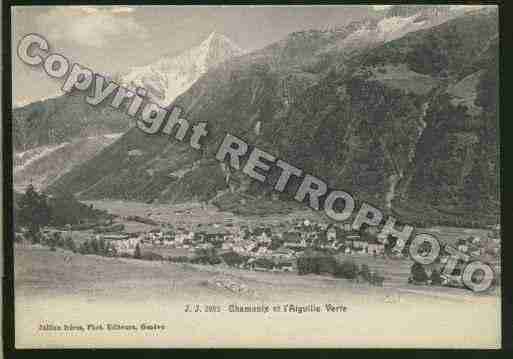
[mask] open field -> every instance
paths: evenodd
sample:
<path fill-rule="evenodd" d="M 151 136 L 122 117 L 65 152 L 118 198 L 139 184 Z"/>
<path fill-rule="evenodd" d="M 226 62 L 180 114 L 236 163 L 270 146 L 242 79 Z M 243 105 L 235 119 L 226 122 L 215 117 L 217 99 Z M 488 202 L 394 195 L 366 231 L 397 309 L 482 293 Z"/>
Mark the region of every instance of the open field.
<path fill-rule="evenodd" d="M 418 287 L 392 281 L 382 288 L 316 275 L 301 276 L 291 273 L 261 273 L 225 268 L 78 255 L 59 250 L 55 252 L 39 246 L 17 246 L 15 250 L 16 308 L 17 327 L 16 338 L 18 346 L 52 347 L 52 343 L 67 347 L 86 347 L 90 346 L 119 347 L 136 346 L 134 340 L 144 340 L 145 345 L 161 347 L 174 346 L 261 346 L 263 337 L 273 337 L 274 342 L 266 345 L 284 346 L 293 345 L 307 347 L 313 342 L 318 346 L 342 347 L 359 346 L 431 346 L 435 342 L 445 347 L 496 347 L 500 341 L 500 304 L 498 296 L 492 294 L 478 295 L 459 289 Z M 136 323 L 144 323 L 161 323 L 167 328 L 161 332 L 97 332 L 67 333 L 65 339 L 62 333 L 37 331 L 40 324 Z M 290 303 L 300 305 L 314 304 L 322 306 L 328 303 L 347 306 L 346 313 L 229 313 L 228 304 L 253 304 L 275 305 Z M 185 313 L 185 304 L 220 305 L 221 313 Z M 216 340 L 218 333 L 223 333 L 223 341 Z M 227 281 L 231 286 L 218 285 Z"/>
<path fill-rule="evenodd" d="M 285 215 L 255 216 L 238 216 L 229 212 L 222 212 L 212 205 L 204 205 L 197 203 L 171 204 L 148 204 L 139 202 L 119 201 L 104 200 L 102 201 L 82 201 L 87 204 L 92 204 L 95 208 L 108 211 L 113 214 L 123 217 L 136 215 L 150 218 L 159 223 L 169 223 L 176 226 L 192 227 L 198 224 L 219 223 L 232 223 L 236 225 L 240 223 L 249 224 L 277 224 L 301 218 L 313 220 L 319 220 L 320 215 L 308 209 Z M 140 226 L 149 226 L 142 224 Z"/>
<path fill-rule="evenodd" d="M 253 224 L 277 224 L 293 221 L 297 219 L 307 219 L 317 221 L 322 221 L 324 217 L 318 213 L 305 207 L 305 211 L 299 211 L 284 215 L 252 216 L 239 216 L 229 212 L 219 211 L 215 206 L 197 203 L 169 204 L 150 204 L 139 202 L 107 200 L 100 201 L 82 201 L 88 205 L 92 204 L 96 209 L 106 210 L 110 213 L 123 217 L 135 215 L 150 218 L 159 223 L 169 223 L 178 226 L 190 227 L 200 224 L 214 223 Z M 452 243 L 457 239 L 472 236 L 486 237 L 488 229 L 463 228 L 444 226 L 434 226 L 429 228 L 417 229 L 420 231 L 434 234 L 438 238 L 446 242 Z M 139 223 L 129 222 L 125 222 L 121 219 L 117 219 L 117 222 L 129 223 L 128 226 L 141 226 L 141 230 L 146 230 L 153 227 L 151 226 Z"/>

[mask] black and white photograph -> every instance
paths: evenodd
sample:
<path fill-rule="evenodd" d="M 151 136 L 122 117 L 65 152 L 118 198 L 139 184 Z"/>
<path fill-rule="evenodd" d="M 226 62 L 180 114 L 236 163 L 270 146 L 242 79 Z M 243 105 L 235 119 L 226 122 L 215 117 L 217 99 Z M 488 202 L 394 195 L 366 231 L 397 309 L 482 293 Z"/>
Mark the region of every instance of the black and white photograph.
<path fill-rule="evenodd" d="M 499 117 L 499 5 L 368 5 L 94 5 L 10 6 L 10 61 L 12 88 L 11 111 L 4 120 L 12 131 L 12 188 L 2 196 L 12 196 L 12 243 L 14 307 L 14 344 L 16 349 L 119 348 L 410 348 L 501 349 L 501 213 Z"/>

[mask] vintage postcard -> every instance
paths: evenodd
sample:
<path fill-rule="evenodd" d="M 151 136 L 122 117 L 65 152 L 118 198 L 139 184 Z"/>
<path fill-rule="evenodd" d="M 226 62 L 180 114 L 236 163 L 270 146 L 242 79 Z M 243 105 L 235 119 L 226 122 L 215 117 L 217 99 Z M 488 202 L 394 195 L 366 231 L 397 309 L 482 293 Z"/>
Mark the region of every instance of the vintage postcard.
<path fill-rule="evenodd" d="M 11 6 L 12 130 L 12 182 L 15 348 L 501 348 L 501 242 L 499 168 L 499 7 L 488 5 L 160 6 Z"/>

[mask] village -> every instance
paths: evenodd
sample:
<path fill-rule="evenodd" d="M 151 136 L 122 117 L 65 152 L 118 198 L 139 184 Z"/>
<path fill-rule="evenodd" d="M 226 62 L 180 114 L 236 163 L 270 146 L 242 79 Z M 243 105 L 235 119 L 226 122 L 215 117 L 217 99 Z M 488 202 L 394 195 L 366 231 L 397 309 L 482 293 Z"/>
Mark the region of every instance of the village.
<path fill-rule="evenodd" d="M 450 255 L 448 249 L 455 249 L 471 258 L 488 264 L 496 273 L 500 273 L 500 225 L 493 225 L 482 229 L 439 226 L 414 230 L 418 233 L 430 233 L 438 238 L 443 248 L 438 262 L 425 266 L 412 266 L 408 241 L 399 252 L 396 247 L 396 239 L 392 236 L 384 237 L 376 226 L 363 225 L 359 230 L 354 230 L 350 222 L 337 223 L 307 211 L 278 216 L 238 216 L 201 203 L 192 203 L 173 206 L 146 204 L 127 206 L 125 202 L 81 203 L 71 196 L 55 198 L 38 194 L 30 187 L 21 202 L 23 207 L 17 212 L 24 221 L 17 221 L 15 241 L 18 245 L 26 244 L 40 246 L 53 251 L 70 251 L 77 255 L 95 255 L 109 257 L 215 266 L 226 266 L 240 270 L 328 275 L 358 281 L 361 277 L 364 281 L 381 286 L 398 267 L 411 266 L 410 270 L 401 274 L 402 282 L 419 285 L 444 285 L 462 287 L 461 274 L 465 264 L 462 260 L 450 274 L 441 272 Z M 41 225 L 34 225 L 32 218 L 34 208 L 45 215 L 41 217 Z M 425 255 L 430 249 L 421 247 Z"/>
<path fill-rule="evenodd" d="M 317 253 L 333 256 L 350 258 L 356 256 L 361 257 L 395 259 L 399 260 L 408 258 L 407 248 L 401 254 L 393 251 L 395 241 L 391 238 L 380 238 L 376 228 L 371 227 L 358 231 L 352 229 L 350 223 L 338 224 L 317 222 L 307 219 L 298 219 L 269 224 L 235 223 L 229 218 L 219 223 L 205 223 L 174 225 L 167 223 L 157 223 L 147 218 L 135 216 L 129 216 L 122 218 L 125 224 L 111 221 L 107 225 L 84 229 L 84 225 L 70 226 L 65 230 L 47 228 L 43 230 L 41 243 L 46 243 L 50 245 L 64 247 L 82 254 L 91 254 L 151 260 L 165 260 L 173 262 L 214 265 L 223 264 L 242 269 L 262 271 L 298 272 L 298 258 Z M 499 227 L 490 228 L 487 237 L 472 236 L 462 237 L 451 243 L 461 252 L 491 262 L 496 262 L 500 255 Z M 125 225 L 130 222 L 144 223 L 148 230 L 126 232 Z"/>
<path fill-rule="evenodd" d="M 134 255 L 138 245 L 142 253 L 151 252 L 162 255 L 163 259 L 171 259 L 197 255 L 203 253 L 215 253 L 220 258 L 224 259 L 231 255 L 236 255 L 239 259 L 235 265 L 241 268 L 268 271 L 296 271 L 296 258 L 309 249 L 330 253 L 343 253 L 349 255 L 355 253 L 378 255 L 383 255 L 385 251 L 385 245 L 374 239 L 363 239 L 358 233 L 351 230 L 350 225 L 340 226 L 313 223 L 307 220 L 284 224 L 252 226 L 248 225 L 237 226 L 230 223 L 199 224 L 194 228 L 188 228 L 180 227 L 171 229 L 167 228 L 153 229 L 148 232 L 135 235 L 106 234 L 98 235 L 98 239 L 111 240 L 118 254 Z M 203 261 L 209 264 L 216 264 L 216 262 L 210 263 L 206 255 Z M 201 254 L 198 261 L 202 263 Z M 176 250 L 174 254 L 172 249 Z"/>

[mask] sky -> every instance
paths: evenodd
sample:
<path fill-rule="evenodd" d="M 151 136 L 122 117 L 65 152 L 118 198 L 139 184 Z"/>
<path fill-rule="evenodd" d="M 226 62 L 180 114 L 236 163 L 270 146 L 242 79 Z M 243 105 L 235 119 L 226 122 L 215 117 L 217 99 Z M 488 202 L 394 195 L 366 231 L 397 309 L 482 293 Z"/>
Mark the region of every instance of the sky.
<path fill-rule="evenodd" d="M 307 29 L 320 29 L 336 26 L 344 26 L 351 22 L 371 17 L 381 17 L 390 5 L 326 5 L 322 6 L 17 6 L 12 8 L 13 105 L 20 105 L 59 95 L 62 80 L 54 80 L 48 77 L 40 67 L 31 67 L 23 63 L 16 55 L 17 43 L 27 34 L 36 33 L 46 38 L 50 45 L 50 51 L 62 54 L 72 61 L 87 67 L 98 73 L 109 74 L 125 73 L 130 67 L 150 64 L 163 56 L 176 55 L 202 42 L 213 31 L 225 35 L 246 51 L 256 50 L 284 38 L 291 32 Z"/>
<path fill-rule="evenodd" d="M 135 6 L 18 6 L 13 8 L 12 18 L 13 30 L 12 54 L 13 68 L 13 104 L 19 105 L 58 95 L 61 81 L 49 78 L 40 67 L 33 68 L 24 64 L 16 55 L 17 44 L 26 34 L 36 33 L 46 38 L 50 45 L 50 51 L 61 53 L 73 62 L 77 62 L 92 69 L 96 72 L 113 74 L 127 71 L 130 67 L 149 64 L 163 56 L 176 55 L 200 43 L 213 31 L 224 34 L 243 49 L 249 51 L 256 50 L 281 39 L 291 32 L 306 29 L 319 29 L 336 25 L 342 26 L 352 21 L 379 14 L 385 9 L 381 6 Z"/>

